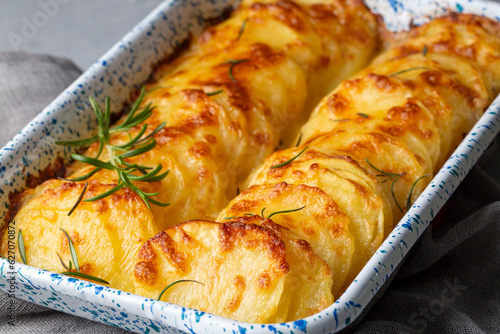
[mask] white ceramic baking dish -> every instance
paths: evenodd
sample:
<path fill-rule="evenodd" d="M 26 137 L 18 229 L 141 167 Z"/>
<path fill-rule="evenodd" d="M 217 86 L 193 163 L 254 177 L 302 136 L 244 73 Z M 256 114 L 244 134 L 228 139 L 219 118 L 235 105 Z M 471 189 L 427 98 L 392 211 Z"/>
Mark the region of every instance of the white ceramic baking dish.
<path fill-rule="evenodd" d="M 243 323 L 135 295 L 88 282 L 0 259 L 0 288 L 18 298 L 61 311 L 140 333 L 219 333 L 223 332 L 234 333 L 333 333 L 349 325 L 365 308 L 459 184 L 500 129 L 500 99 L 498 97 L 440 171 L 342 296 L 327 309 L 306 319 L 287 323 L 266 325 Z M 3 148 L 0 153 L 0 209 L 4 218 L 8 209 L 10 192 L 24 188 L 27 175 L 35 175 L 60 155 L 68 156 L 69 151 L 53 143 L 67 132 L 84 137 L 93 130 L 92 114 L 85 97 L 92 93 L 101 103 L 105 96 L 110 96 L 115 110 L 124 104 L 133 89 L 139 87 L 149 76 L 154 65 L 167 55 L 192 32 L 196 36 L 201 30 L 204 18 L 220 15 L 224 9 L 236 3 L 232 0 L 171 0 L 163 3 L 120 41 Z M 500 5 L 494 2 L 463 0 L 366 0 L 367 5 L 382 16 L 391 30 L 406 29 L 411 21 L 420 24 L 449 10 L 479 14 L 500 20 Z"/>

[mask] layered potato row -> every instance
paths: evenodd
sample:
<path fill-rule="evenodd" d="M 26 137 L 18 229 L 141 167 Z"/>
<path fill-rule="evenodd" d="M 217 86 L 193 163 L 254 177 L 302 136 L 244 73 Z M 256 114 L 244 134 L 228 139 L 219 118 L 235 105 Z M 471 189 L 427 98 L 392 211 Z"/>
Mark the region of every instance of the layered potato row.
<path fill-rule="evenodd" d="M 81 272 L 107 280 L 112 287 L 155 299 L 168 284 L 187 279 L 164 292 L 162 300 L 246 322 L 268 323 L 295 320 L 315 314 L 332 304 L 348 286 L 464 136 L 500 91 L 500 27 L 490 19 L 455 13 L 387 39 L 384 51 L 366 68 L 359 72 L 373 56 L 379 43 L 377 19 L 359 0 L 294 1 L 284 0 L 245 0 L 229 19 L 204 31 L 194 44 L 175 61 L 159 66 L 141 106 L 154 105 L 153 115 L 146 121 L 149 133 L 164 121 L 168 125 L 154 136 L 158 144 L 152 151 L 126 160 L 154 168 L 160 163 L 170 174 L 160 182 L 136 184 L 147 193 L 160 192 L 154 199 L 171 205 L 166 208 L 152 205 L 151 209 L 127 187 L 96 202 L 81 202 L 71 216 L 67 216 L 86 184 L 54 179 L 19 194 L 14 203 L 16 227 L 23 231 L 28 264 L 55 272 L 64 271 L 58 253 L 66 263 L 71 259 L 68 242 L 61 228 L 68 232 L 79 256 Z M 84 198 L 89 198 L 117 186 L 116 171 L 101 170 L 89 179 Z M 74 161 L 68 168 L 68 179 L 88 173 L 94 167 Z M 116 133 L 110 141 L 119 145 L 130 140 L 126 133 Z M 0 252 L 7 255 L 7 233 L 3 234 Z M 88 156 L 96 156 L 97 142 L 84 153 Z M 110 157 L 105 152 L 99 159 L 106 161 Z M 140 133 L 138 126 L 129 135 Z"/>

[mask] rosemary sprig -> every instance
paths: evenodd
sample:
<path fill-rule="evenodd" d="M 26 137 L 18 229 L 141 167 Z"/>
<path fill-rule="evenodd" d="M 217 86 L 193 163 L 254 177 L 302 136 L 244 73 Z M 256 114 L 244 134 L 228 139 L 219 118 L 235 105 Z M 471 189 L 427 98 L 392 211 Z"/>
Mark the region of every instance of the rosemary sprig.
<path fill-rule="evenodd" d="M 301 132 L 295 146 L 298 147 L 300 144 L 302 140 L 302 136 L 303 136 L 302 132 Z"/>
<path fill-rule="evenodd" d="M 426 45 L 424 45 L 422 53 L 422 54 L 425 58 L 428 52 L 428 46 Z"/>
<path fill-rule="evenodd" d="M 394 185 L 402 176 L 406 175 L 406 173 L 402 173 L 398 174 L 399 173 L 386 172 L 381 170 L 373 165 L 368 159 L 369 158 L 365 158 L 367 163 L 369 164 L 371 168 L 382 174 L 376 175 L 378 177 L 386 177 L 386 179 L 380 183 L 384 183 L 389 181 L 393 181 L 391 185 L 391 193 L 394 200 L 397 206 L 402 213 L 404 213 L 404 211 L 401 207 L 396 198 L 394 191 Z"/>
<path fill-rule="evenodd" d="M 239 31 L 238 35 L 236 39 L 238 41 L 241 37 L 243 33 L 247 23 L 249 19 L 247 17 L 243 22 Z"/>
<path fill-rule="evenodd" d="M 63 275 L 79 277 L 95 281 L 101 283 L 106 284 L 110 283 L 106 281 L 97 277 L 82 273 L 80 271 L 79 263 L 77 255 L 76 250 L 70 237 L 68 233 L 63 229 L 59 228 L 65 235 L 67 239 L 70 252 L 72 259 L 75 266 L 76 272 L 72 271 L 72 262 L 69 260 L 69 268 L 65 265 L 61 257 L 57 252 L 57 254 L 64 268 L 69 271 L 62 272 Z"/>
<path fill-rule="evenodd" d="M 388 76 L 392 77 L 405 73 L 412 71 L 419 70 L 428 70 L 432 69 L 430 67 L 422 66 L 420 67 L 415 67 L 403 70 L 391 74 Z"/>
<path fill-rule="evenodd" d="M 19 229 L 18 234 L 18 249 L 22 260 L 24 264 L 27 264 L 27 262 L 25 250 L 24 240 L 23 236 L 22 231 L 23 230 Z"/>
<path fill-rule="evenodd" d="M 221 89 L 211 92 L 205 94 L 208 96 L 212 96 L 217 95 L 223 92 L 223 89 Z"/>
<path fill-rule="evenodd" d="M 291 159 L 283 163 L 270 167 L 272 169 L 279 168 L 284 166 L 294 161 L 295 160 L 309 148 L 309 146 L 306 146 L 305 148 L 294 157 Z"/>
<path fill-rule="evenodd" d="M 83 189 L 78 198 L 77 201 L 68 213 L 67 215 L 70 216 L 74 211 L 80 203 L 82 200 L 86 191 L 88 184 L 88 182 L 86 182 Z"/>
<path fill-rule="evenodd" d="M 369 115 L 368 115 L 364 113 L 357 113 L 356 115 L 360 116 L 364 118 L 369 118 Z"/>
<path fill-rule="evenodd" d="M 422 179 L 431 175 L 427 174 L 418 178 L 413 184 L 409 193 L 407 200 L 406 206 L 407 210 L 410 208 L 412 201 L 411 201 L 414 189 L 417 183 Z"/>
<path fill-rule="evenodd" d="M 75 160 L 94 166 L 93 170 L 86 174 L 72 179 L 64 179 L 68 181 L 84 181 L 102 169 L 113 170 L 117 172 L 118 178 L 118 184 L 110 190 L 102 194 L 83 200 L 87 202 L 95 201 L 106 197 L 125 187 L 133 190 L 145 203 L 150 210 L 150 203 L 160 206 L 168 206 L 169 204 L 156 201 L 151 197 L 159 193 L 146 193 L 134 185 L 134 181 L 147 182 L 154 182 L 161 181 L 168 175 L 168 171 L 159 175 L 162 168 L 161 164 L 154 168 L 128 163 L 124 160 L 143 154 L 155 148 L 157 143 L 154 137 L 166 124 L 165 122 L 156 127 L 149 135 L 145 136 L 147 125 L 143 125 L 139 133 L 125 144 L 115 145 L 110 144 L 110 133 L 125 132 L 142 123 L 150 117 L 154 108 L 149 104 L 139 112 L 139 107 L 146 93 L 144 86 L 139 96 L 132 107 L 124 122 L 110 129 L 110 99 L 106 98 L 104 113 L 94 97 L 88 97 L 99 124 L 99 134 L 85 140 L 69 141 L 56 141 L 60 145 L 75 147 L 82 147 L 87 146 L 95 142 L 99 142 L 99 149 L 95 158 L 84 156 L 76 153 L 70 156 Z M 109 152 L 110 160 L 106 162 L 98 159 L 104 149 Z M 81 196 L 68 215 L 74 211 L 83 197 L 84 191 Z M 133 172 L 140 172 L 142 176 L 136 176 Z"/>
<path fill-rule="evenodd" d="M 237 81 L 234 77 L 233 74 L 233 70 L 234 66 L 243 62 L 249 61 L 251 59 L 242 59 L 238 60 L 229 60 L 224 64 L 231 64 L 228 71 L 230 79 L 235 83 L 237 83 Z"/>
<path fill-rule="evenodd" d="M 159 301 L 160 301 L 164 293 L 170 288 L 175 285 L 179 283 L 187 282 L 191 282 L 200 284 L 204 286 L 204 284 L 195 280 L 178 280 L 166 286 L 160 293 L 157 299 Z"/>

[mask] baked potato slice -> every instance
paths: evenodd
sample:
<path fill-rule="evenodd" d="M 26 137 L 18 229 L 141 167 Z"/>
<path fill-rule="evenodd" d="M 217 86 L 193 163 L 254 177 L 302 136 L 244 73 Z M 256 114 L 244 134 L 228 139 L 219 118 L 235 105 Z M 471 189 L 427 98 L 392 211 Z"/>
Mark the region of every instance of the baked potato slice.
<path fill-rule="evenodd" d="M 302 184 L 295 185 L 282 182 L 274 185 L 254 185 L 235 198 L 219 216 L 218 221 L 223 222 L 229 220 L 234 216 L 239 217 L 251 214 L 271 218 L 273 222 L 288 229 L 311 245 L 313 251 L 328 264 L 331 269 L 334 279 L 332 291 L 334 296 L 338 296 L 351 266 L 351 261 L 354 251 L 354 241 L 349 231 L 349 219 L 329 195 L 318 188 Z M 286 212 L 290 210 L 298 210 L 291 212 Z"/>
<path fill-rule="evenodd" d="M 334 301 L 331 292 L 332 278 L 330 269 L 327 264 L 314 254 L 307 242 L 301 240 L 291 232 L 259 217 L 245 217 L 223 223 L 203 221 L 193 221 L 180 224 L 161 232 L 144 244 L 138 254 L 134 271 L 136 293 L 152 298 L 157 298 L 160 292 L 168 285 L 179 280 L 193 280 L 200 283 L 186 282 L 174 285 L 163 294 L 162 300 L 243 321 L 264 323 L 294 320 L 317 312 Z"/>
<path fill-rule="evenodd" d="M 55 272 L 67 272 L 57 254 L 67 267 L 72 259 L 67 238 L 62 229 L 69 234 L 76 251 L 81 272 L 108 281 L 111 286 L 126 291 L 133 292 L 132 280 L 134 257 L 138 250 L 151 235 L 158 232 L 151 213 L 142 200 L 132 190 L 124 189 L 106 198 L 93 202 L 82 201 L 70 216 L 68 214 L 84 189 L 84 184 L 51 179 L 38 187 L 25 192 L 18 200 L 24 203 L 16 217 L 16 230 L 21 229 L 23 234 L 27 264 Z M 90 181 L 84 195 L 83 200 L 97 195 L 111 189 L 114 185 Z M 3 234 L 1 254 L 7 257 L 8 249 L 7 234 Z M 16 243 L 17 258 L 21 258 Z"/>

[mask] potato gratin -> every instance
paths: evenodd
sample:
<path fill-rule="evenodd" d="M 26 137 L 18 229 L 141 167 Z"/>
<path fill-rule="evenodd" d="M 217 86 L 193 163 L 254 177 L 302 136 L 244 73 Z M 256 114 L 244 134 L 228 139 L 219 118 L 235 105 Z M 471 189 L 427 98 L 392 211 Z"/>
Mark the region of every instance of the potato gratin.
<path fill-rule="evenodd" d="M 21 251 L 29 265 L 57 272 L 75 269 L 63 267 L 78 254 L 79 272 L 106 280 L 112 287 L 242 321 L 264 323 L 298 320 L 316 313 L 331 305 L 347 287 L 466 133 L 500 91 L 500 26 L 490 20 L 472 15 L 452 14 L 406 32 L 388 37 L 386 48 L 371 65 L 355 75 L 375 55 L 378 29 L 375 17 L 359 0 L 294 1 L 244 1 L 229 19 L 204 31 L 195 43 L 175 61 L 159 67 L 147 89 L 139 109 L 151 107 L 151 115 L 127 132 L 110 132 L 109 141 L 116 147 L 144 135 L 157 143 L 142 154 L 126 156 L 126 166 L 160 167 L 169 174 L 155 182 L 142 182 L 140 169 L 132 177 L 137 183 L 109 192 L 122 182 L 118 172 L 104 167 L 81 182 L 53 179 L 20 193 L 14 201 L 16 227 L 22 230 L 24 245 Z M 68 167 L 68 180 L 86 175 L 96 167 L 77 160 Z M 96 141 L 83 154 L 105 162 L 114 160 L 112 150 L 102 150 Z M 147 203 L 132 186 L 169 207 Z M 7 255 L 7 232 L 3 232 L 1 254 Z M 84 200 L 108 192 L 109 196 L 90 202 Z M 319 102 L 306 124 L 308 110 Z M 297 143 L 297 147 L 276 151 L 276 147 L 291 147 Z M 118 123 L 127 123 L 127 114 Z"/>

